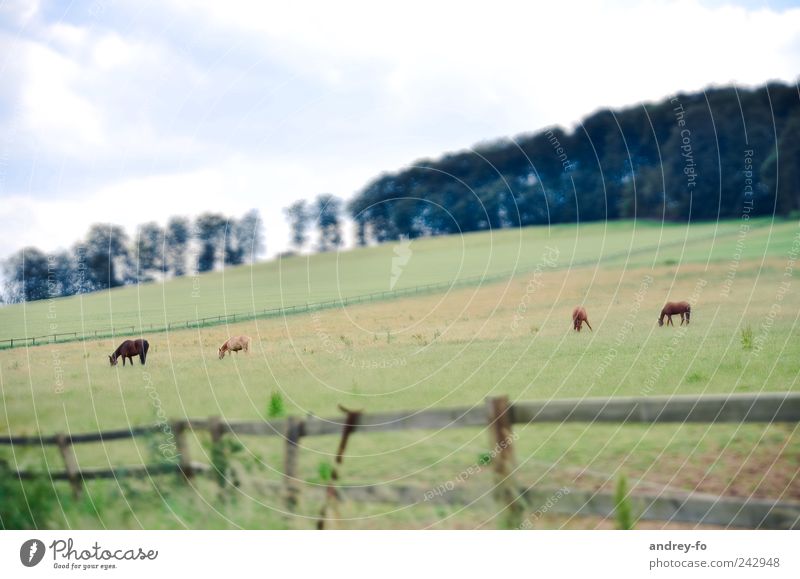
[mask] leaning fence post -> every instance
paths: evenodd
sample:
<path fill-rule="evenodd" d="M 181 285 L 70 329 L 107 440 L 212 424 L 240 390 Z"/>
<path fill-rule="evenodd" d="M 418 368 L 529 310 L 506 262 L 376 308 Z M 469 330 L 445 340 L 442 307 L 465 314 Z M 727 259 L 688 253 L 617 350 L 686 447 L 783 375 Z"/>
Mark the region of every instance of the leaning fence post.
<path fill-rule="evenodd" d="M 294 417 L 287 417 L 285 434 L 286 446 L 284 460 L 284 477 L 285 499 L 286 506 L 289 511 L 294 511 L 298 503 L 299 489 L 298 485 L 297 472 L 299 448 L 298 444 L 300 439 L 305 433 L 305 421 Z"/>
<path fill-rule="evenodd" d="M 342 463 L 344 454 L 349 438 L 356 429 L 361 420 L 362 410 L 355 411 L 347 409 L 340 404 L 338 408 L 347 415 L 346 416 L 335 460 L 326 489 L 325 501 L 321 509 L 317 525 L 317 530 L 324 530 L 327 523 L 329 528 L 335 526 L 339 518 L 338 514 L 339 494 L 337 487 L 339 476 L 338 470 Z M 330 513 L 332 514 L 330 524 L 328 521 Z"/>
<path fill-rule="evenodd" d="M 179 458 L 179 469 L 184 478 L 187 482 L 195 475 L 192 467 L 186 434 L 187 425 L 185 421 L 179 420 L 172 423 L 172 428 L 176 441 L 176 445 Z"/>
<path fill-rule="evenodd" d="M 490 432 L 491 452 L 491 463 L 493 467 L 495 481 L 494 494 L 501 517 L 502 525 L 506 528 L 512 529 L 521 527 L 524 511 L 518 491 L 514 481 L 514 475 L 515 461 L 513 448 L 512 409 L 507 396 L 489 398 L 487 402 L 487 407 Z"/>
<path fill-rule="evenodd" d="M 73 495 L 76 499 L 80 497 L 82 489 L 82 480 L 77 465 L 77 461 L 71 441 L 68 441 L 66 435 L 60 434 L 55 438 L 64 463 L 67 476 L 73 491 Z"/>

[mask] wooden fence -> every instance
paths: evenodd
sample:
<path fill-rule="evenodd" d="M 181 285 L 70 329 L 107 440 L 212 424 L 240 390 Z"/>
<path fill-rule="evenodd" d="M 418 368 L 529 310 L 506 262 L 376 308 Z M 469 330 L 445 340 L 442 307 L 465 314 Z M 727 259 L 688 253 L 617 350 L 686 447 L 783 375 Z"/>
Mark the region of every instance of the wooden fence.
<path fill-rule="evenodd" d="M 291 316 L 329 309 L 341 308 L 349 306 L 436 292 L 456 286 L 473 285 L 480 282 L 486 283 L 500 279 L 500 275 L 493 276 L 475 276 L 461 279 L 456 282 L 448 282 L 429 284 L 394 290 L 380 291 L 348 297 L 276 308 L 267 308 L 235 313 L 215 315 L 187 320 L 173 321 L 163 325 L 155 324 L 129 325 L 96 329 L 85 332 L 66 332 L 24 337 L 11 338 L 0 340 L 0 350 L 18 347 L 81 341 L 127 335 L 168 332 L 178 330 L 214 326 L 258 319 Z"/>
<path fill-rule="evenodd" d="M 341 463 L 348 436 L 417 429 L 434 430 L 470 427 L 486 427 L 494 453 L 489 464 L 495 475 L 494 496 L 506 527 L 523 525 L 524 505 L 541 505 L 556 492 L 552 489 L 529 488 L 516 482 L 512 428 L 516 424 L 561 423 L 568 422 L 642 424 L 669 423 L 800 423 L 800 393 L 778 393 L 690 396 L 565 399 L 510 403 L 507 397 L 491 398 L 482 406 L 402 412 L 364 414 L 345 410 L 348 419 L 310 417 L 254 422 L 224 421 L 218 418 L 177 420 L 169 423 L 180 458 L 177 464 L 139 465 L 106 469 L 80 469 L 72 447 L 76 444 L 104 442 L 154 434 L 164 430 L 164 424 L 93 433 L 34 436 L 0 437 L 0 445 L 58 446 L 66 470 L 49 474 L 50 479 L 70 482 L 75 493 L 80 494 L 84 480 L 134 476 L 145 477 L 175 472 L 188 480 L 199 474 L 216 472 L 213 466 L 192 461 L 186 437 L 187 430 L 210 432 L 213 445 L 220 445 L 224 435 L 282 436 L 285 447 L 283 484 L 267 482 L 264 487 L 282 491 L 287 508 L 292 509 L 297 505 L 303 481 L 296 476 L 300 444 L 302 437 L 343 434 L 336 462 Z M 641 520 L 655 520 L 740 527 L 790 529 L 800 528 L 800 503 L 763 499 L 741 499 L 690 493 L 661 495 L 631 495 L 630 499 Z M 326 495 L 337 501 L 339 496 L 358 501 L 374 501 L 407 505 L 420 503 L 427 491 L 413 486 L 365 486 L 335 488 L 336 472 Z M 549 508 L 549 512 L 576 515 L 613 516 L 614 497 L 601 493 L 571 491 Z M 430 502 L 448 504 L 474 501 L 468 489 L 456 488 L 446 493 L 428 494 Z M 22 479 L 30 479 L 41 474 L 22 471 L 16 474 Z"/>

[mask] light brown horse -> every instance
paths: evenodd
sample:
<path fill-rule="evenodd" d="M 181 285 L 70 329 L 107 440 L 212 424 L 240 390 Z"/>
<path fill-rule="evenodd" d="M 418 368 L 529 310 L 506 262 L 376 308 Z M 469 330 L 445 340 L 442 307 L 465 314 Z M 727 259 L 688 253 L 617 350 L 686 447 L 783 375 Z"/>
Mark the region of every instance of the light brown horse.
<path fill-rule="evenodd" d="M 125 359 L 127 358 L 133 366 L 132 357 L 138 355 L 140 359 L 141 364 L 144 365 L 149 347 L 148 341 L 143 339 L 138 339 L 134 340 L 126 340 L 109 356 L 110 366 L 116 366 L 120 355 L 123 360 L 123 366 L 125 366 Z"/>
<path fill-rule="evenodd" d="M 250 336 L 243 336 L 230 337 L 219 349 L 219 359 L 223 359 L 226 352 L 230 351 L 233 352 L 237 352 L 243 350 L 248 353 L 251 340 Z"/>
<path fill-rule="evenodd" d="M 680 314 L 681 318 L 681 325 L 685 323 L 688 325 L 690 321 L 691 309 L 691 305 L 685 301 L 679 302 L 667 302 L 662 310 L 658 322 L 659 326 L 663 326 L 665 316 L 667 319 L 667 325 L 673 325 L 672 318 L 673 315 Z"/>
<path fill-rule="evenodd" d="M 573 311 L 572 315 L 573 325 L 573 330 L 580 332 L 583 322 L 590 328 L 589 329 L 593 331 L 589 323 L 587 313 L 584 307 L 578 305 Z"/>

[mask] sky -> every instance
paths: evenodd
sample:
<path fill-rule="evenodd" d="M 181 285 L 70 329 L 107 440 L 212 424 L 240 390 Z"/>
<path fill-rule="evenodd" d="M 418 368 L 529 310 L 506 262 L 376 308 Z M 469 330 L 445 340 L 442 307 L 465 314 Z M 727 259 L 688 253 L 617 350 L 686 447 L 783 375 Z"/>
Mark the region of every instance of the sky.
<path fill-rule="evenodd" d="M 800 70 L 800 9 L 791 2 L 662 0 L 639 2 L 438 2 L 409 0 L 402 2 L 259 2 L 200 0 L 50 2 L 30 0 L 0 0 L 0 259 L 29 244 L 50 251 L 71 246 L 95 222 L 120 224 L 133 234 L 136 224 L 211 211 L 237 217 L 256 207 L 264 220 L 268 256 L 286 249 L 290 235 L 281 210 L 295 200 L 328 192 L 349 199 L 375 176 L 448 151 L 467 149 L 482 141 L 528 133 L 556 124 L 571 128 L 597 108 L 628 106 L 717 85 L 755 86 L 774 79 L 796 84 Z"/>

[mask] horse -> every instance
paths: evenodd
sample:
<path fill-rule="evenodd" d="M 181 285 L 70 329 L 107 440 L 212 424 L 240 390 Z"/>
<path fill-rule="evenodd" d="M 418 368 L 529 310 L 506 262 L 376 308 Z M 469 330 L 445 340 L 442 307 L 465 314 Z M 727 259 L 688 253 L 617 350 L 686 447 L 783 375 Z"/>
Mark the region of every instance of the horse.
<path fill-rule="evenodd" d="M 583 323 L 585 322 L 589 329 L 593 331 L 589 323 L 587 313 L 584 307 L 578 305 L 573 311 L 572 315 L 573 325 L 573 330 L 580 332 Z"/>
<path fill-rule="evenodd" d="M 243 336 L 230 337 L 219 349 L 219 359 L 223 359 L 226 352 L 230 351 L 233 352 L 237 352 L 243 350 L 247 353 L 249 353 L 249 349 L 251 338 L 248 336 L 241 335 Z"/>
<path fill-rule="evenodd" d="M 138 355 L 143 366 L 146 362 L 146 358 L 149 347 L 148 341 L 143 339 L 137 339 L 135 340 L 126 340 L 109 356 L 110 366 L 116 366 L 119 357 L 121 356 L 123 360 L 123 366 L 125 366 L 125 359 L 127 358 L 133 366 L 132 357 Z"/>
<path fill-rule="evenodd" d="M 672 321 L 672 315 L 680 314 L 681 318 L 681 325 L 685 323 L 688 325 L 690 321 L 691 309 L 691 305 L 685 301 L 679 302 L 667 302 L 662 310 L 658 322 L 659 326 L 664 326 L 664 318 L 667 317 L 667 325 L 674 325 Z"/>

